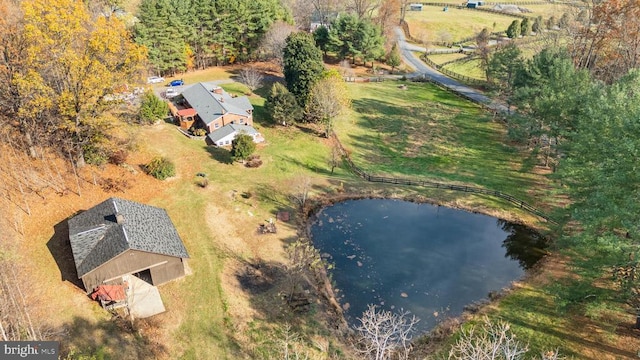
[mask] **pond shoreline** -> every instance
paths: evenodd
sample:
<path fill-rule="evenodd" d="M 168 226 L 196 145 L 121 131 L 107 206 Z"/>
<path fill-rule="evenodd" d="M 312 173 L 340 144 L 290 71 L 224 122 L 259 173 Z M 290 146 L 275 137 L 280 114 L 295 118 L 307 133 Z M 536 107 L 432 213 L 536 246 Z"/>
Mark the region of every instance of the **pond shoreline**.
<path fill-rule="evenodd" d="M 488 293 L 486 297 L 467 305 L 459 316 L 445 318 L 432 329 L 416 335 L 413 342 L 424 352 L 425 348 L 436 349 L 445 344 L 445 340 L 457 330 L 474 315 L 484 313 L 495 303 L 516 289 L 519 284 L 523 284 L 541 273 L 549 259 L 549 253 L 547 253 L 530 269 L 524 271 L 524 275 L 514 280 L 507 286 L 499 290 Z M 369 193 L 342 192 L 335 194 L 326 194 L 314 197 L 309 200 L 302 211 L 302 220 L 300 226 L 300 230 L 313 245 L 311 230 L 316 218 L 324 208 L 345 201 L 368 199 L 380 199 L 406 201 L 421 204 L 427 204 L 460 210 L 475 214 L 482 214 L 526 226 L 532 229 L 540 230 L 539 226 L 528 224 L 520 219 L 511 217 L 506 219 L 488 211 L 461 206 L 457 204 L 443 203 L 433 199 L 414 194 L 401 196 L 378 193 Z M 342 305 L 337 299 L 326 269 L 323 273 L 323 285 L 317 287 L 321 292 L 322 297 L 328 300 L 330 307 L 334 310 L 328 317 L 334 317 L 334 321 L 342 325 L 336 327 L 347 334 L 354 332 L 347 324 Z"/>

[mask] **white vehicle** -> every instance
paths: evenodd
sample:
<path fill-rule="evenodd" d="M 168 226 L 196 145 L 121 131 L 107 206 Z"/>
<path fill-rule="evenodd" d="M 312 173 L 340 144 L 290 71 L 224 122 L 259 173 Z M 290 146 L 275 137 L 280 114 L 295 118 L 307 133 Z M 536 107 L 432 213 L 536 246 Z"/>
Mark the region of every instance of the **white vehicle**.
<path fill-rule="evenodd" d="M 162 77 L 156 76 L 152 76 L 147 78 L 147 82 L 148 84 L 161 83 L 165 81 L 166 80 Z"/>
<path fill-rule="evenodd" d="M 168 88 L 165 93 L 165 97 L 169 99 L 170 98 L 172 98 L 178 96 L 179 94 L 177 90 L 173 88 Z"/>

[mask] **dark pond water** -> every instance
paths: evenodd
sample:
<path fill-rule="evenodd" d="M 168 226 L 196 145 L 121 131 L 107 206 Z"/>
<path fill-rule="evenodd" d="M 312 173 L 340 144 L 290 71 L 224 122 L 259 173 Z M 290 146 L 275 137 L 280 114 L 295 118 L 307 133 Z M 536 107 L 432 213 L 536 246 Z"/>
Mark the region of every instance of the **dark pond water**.
<path fill-rule="evenodd" d="M 520 225 L 510 223 L 487 216 L 432 205 L 385 199 L 367 199 L 342 202 L 326 208 L 319 213 L 311 229 L 314 244 L 335 267 L 331 272 L 340 302 L 348 307 L 345 314 L 352 325 L 369 304 L 376 304 L 387 310 L 406 309 L 420 318 L 419 331 L 428 330 L 446 317 L 460 315 L 464 306 L 487 297 L 489 292 L 502 289 L 523 275 L 525 269 L 533 265 L 542 256 L 546 242 L 540 235 Z"/>

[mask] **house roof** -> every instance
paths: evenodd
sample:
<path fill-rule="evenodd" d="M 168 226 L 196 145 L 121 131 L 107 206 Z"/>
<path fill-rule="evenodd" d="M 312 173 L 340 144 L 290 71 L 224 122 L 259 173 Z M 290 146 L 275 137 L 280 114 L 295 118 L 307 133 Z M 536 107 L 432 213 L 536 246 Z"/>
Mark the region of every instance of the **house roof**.
<path fill-rule="evenodd" d="M 118 198 L 111 198 L 79 214 L 68 220 L 71 247 L 79 278 L 90 272 L 118 255 L 130 249 L 183 258 L 189 257 L 185 247 L 168 215 L 164 209 Z"/>
<path fill-rule="evenodd" d="M 220 140 L 228 136 L 237 132 L 243 132 L 249 135 L 254 135 L 259 133 L 251 126 L 245 125 L 232 124 L 228 124 L 213 132 L 208 134 L 208 138 L 215 143 Z"/>
<path fill-rule="evenodd" d="M 187 108 L 189 109 L 182 109 L 177 111 L 178 116 L 187 117 L 193 116 L 197 113 L 195 109 L 191 108 Z"/>
<path fill-rule="evenodd" d="M 204 123 L 208 125 L 226 113 L 230 113 L 244 116 L 248 116 L 253 107 L 250 103 L 247 97 L 232 97 L 227 93 L 216 85 L 201 83 L 197 83 L 184 90 L 182 95 L 198 114 Z M 219 93 L 213 92 L 217 89 Z"/>

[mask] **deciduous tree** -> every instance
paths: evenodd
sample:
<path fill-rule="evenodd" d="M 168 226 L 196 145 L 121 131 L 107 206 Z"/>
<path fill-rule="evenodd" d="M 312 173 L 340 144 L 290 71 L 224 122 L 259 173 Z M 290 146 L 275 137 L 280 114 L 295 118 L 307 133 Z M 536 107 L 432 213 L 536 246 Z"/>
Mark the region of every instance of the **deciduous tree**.
<path fill-rule="evenodd" d="M 306 112 L 309 119 L 316 119 L 324 125 L 326 138 L 330 136 L 333 129 L 335 118 L 347 108 L 349 107 L 350 101 L 344 80 L 337 71 L 333 70 L 324 74 L 322 78 L 316 82 L 311 90 Z"/>
<path fill-rule="evenodd" d="M 105 136 L 105 125 L 110 124 L 101 117 L 107 107 L 104 98 L 118 87 L 126 84 L 128 79 L 135 79 L 145 55 L 144 49 L 131 42 L 129 34 L 122 22 L 116 16 L 90 18 L 84 3 L 71 0 L 46 1 L 42 0 L 32 0 L 21 3 L 24 14 L 24 37 L 26 45 L 26 55 L 25 63 L 29 70 L 16 76 L 15 82 L 24 100 L 18 113 L 25 116 L 38 116 L 45 111 L 56 119 L 56 129 L 68 151 L 73 153 L 79 164 L 84 164 L 84 151 L 91 148 Z"/>
<path fill-rule="evenodd" d="M 399 313 L 379 309 L 374 305 L 369 305 L 367 309 L 358 320 L 360 324 L 356 325 L 355 329 L 358 333 L 359 342 L 361 352 L 370 359 L 381 360 L 394 358 L 407 359 L 412 348 L 411 341 L 413 334 L 416 330 L 415 326 L 420 321 L 417 317 L 401 309 Z"/>
<path fill-rule="evenodd" d="M 610 0 L 594 3 L 590 19 L 582 23 L 580 30 L 571 42 L 569 48 L 572 57 L 579 68 L 588 69 L 595 77 L 611 84 L 617 79 L 623 76 L 631 69 L 637 68 L 640 64 L 640 0 Z"/>

